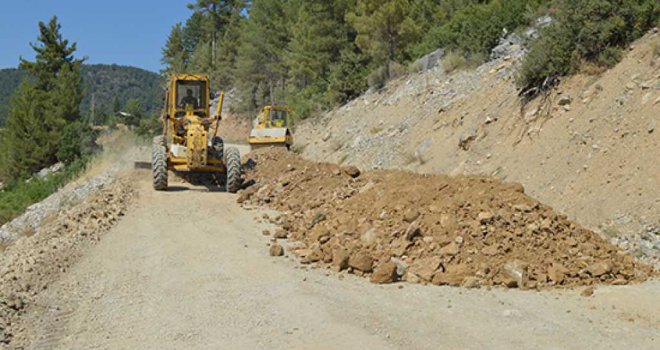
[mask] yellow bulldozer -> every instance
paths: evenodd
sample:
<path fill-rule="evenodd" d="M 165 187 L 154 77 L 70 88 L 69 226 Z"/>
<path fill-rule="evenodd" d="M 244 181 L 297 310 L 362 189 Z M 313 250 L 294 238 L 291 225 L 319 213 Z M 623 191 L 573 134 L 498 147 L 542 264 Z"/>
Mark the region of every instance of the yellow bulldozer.
<path fill-rule="evenodd" d="M 289 150 L 293 143 L 293 137 L 290 128 L 293 111 L 288 107 L 284 106 L 266 105 L 261 111 L 254 123 L 254 127 L 251 131 L 248 141 L 252 149 L 269 146 L 285 147 Z"/>
<path fill-rule="evenodd" d="M 224 93 L 220 94 L 218 107 L 215 115 L 211 116 L 210 107 L 211 96 L 209 79 L 207 75 L 178 74 L 169 78 L 165 96 L 165 106 L 161 116 L 163 124 L 163 134 L 154 138 L 152 147 L 152 173 L 154 189 L 161 191 L 168 190 L 168 171 L 204 173 L 215 173 L 224 178 L 225 187 L 228 192 L 235 193 L 240 189 L 242 173 L 239 150 L 233 147 L 225 148 L 222 139 L 217 135 L 224 97 Z M 212 134 L 210 132 L 212 123 L 216 125 Z"/>

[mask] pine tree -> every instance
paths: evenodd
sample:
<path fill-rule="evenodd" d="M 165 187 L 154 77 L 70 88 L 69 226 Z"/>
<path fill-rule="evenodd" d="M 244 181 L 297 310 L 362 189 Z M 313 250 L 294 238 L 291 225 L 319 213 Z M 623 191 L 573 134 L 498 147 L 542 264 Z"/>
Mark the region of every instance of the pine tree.
<path fill-rule="evenodd" d="M 164 48 L 162 50 L 162 57 L 161 62 L 166 66 L 165 73 L 181 73 L 186 71 L 190 55 L 187 51 L 184 43 L 182 27 L 180 23 L 174 26 L 171 31 Z"/>
<path fill-rule="evenodd" d="M 63 38 L 60 32 L 62 27 L 58 22 L 55 16 L 46 24 L 43 22 L 39 22 L 39 28 L 40 34 L 37 40 L 40 44 L 30 44 L 36 53 L 36 61 L 32 62 L 22 59 L 20 63 L 20 68 L 26 70 L 32 77 L 36 78 L 37 83 L 36 87 L 43 91 L 50 91 L 55 87 L 57 78 L 61 70 L 79 70 L 80 66 L 84 60 L 79 60 L 74 58 L 73 54 L 76 50 L 76 42 L 69 45 L 69 41 Z"/>
<path fill-rule="evenodd" d="M 207 74 L 212 73 L 213 67 L 213 56 L 211 51 L 211 47 L 208 43 L 204 42 L 200 42 L 197 46 L 190 60 L 188 71 L 189 73 L 202 74 Z"/>
<path fill-rule="evenodd" d="M 214 83 L 218 84 L 217 86 L 223 89 L 228 89 L 234 84 L 234 74 L 236 67 L 238 56 L 238 49 L 240 45 L 241 34 L 245 26 L 245 18 L 243 15 L 244 5 L 241 1 L 239 5 L 235 7 L 231 15 L 220 40 L 218 44 L 214 73 L 212 78 Z"/>
<path fill-rule="evenodd" d="M 55 149 L 60 140 L 53 140 L 53 128 L 45 123 L 53 122 L 51 118 L 44 118 L 46 111 L 44 100 L 44 93 L 33 84 L 28 81 L 24 80 L 12 97 L 10 111 L 6 122 L 7 127 L 3 135 L 1 150 L 4 163 L 3 176 L 9 179 L 15 179 L 29 175 L 41 169 L 45 165 L 55 161 Z"/>
<path fill-rule="evenodd" d="M 112 107 L 113 105 L 112 110 L 113 114 L 118 114 L 121 110 L 121 104 L 118 96 L 116 94 L 113 98 Z"/>
<path fill-rule="evenodd" d="M 211 40 L 211 33 L 213 29 L 212 22 L 203 12 L 198 11 L 194 11 L 190 17 L 185 23 L 181 29 L 181 37 L 183 50 L 187 53 L 188 57 L 192 57 L 192 55 L 200 43 L 204 42 L 208 44 Z"/>
<path fill-rule="evenodd" d="M 249 20 L 243 31 L 237 60 L 236 79 L 239 83 L 239 90 L 242 91 L 243 109 L 253 110 L 264 103 L 283 103 L 286 91 L 286 82 L 288 78 L 288 67 L 284 61 L 284 53 L 290 40 L 290 31 L 291 25 L 288 21 L 294 18 L 295 6 L 291 6 L 292 2 L 285 0 L 254 0 L 249 13 Z M 266 85 L 259 88 L 260 83 Z"/>
<path fill-rule="evenodd" d="M 144 116 L 144 109 L 139 99 L 131 99 L 126 102 L 125 111 L 127 114 L 123 121 L 127 125 L 135 127 L 139 125 L 141 120 Z"/>
<path fill-rule="evenodd" d="M 339 59 L 341 49 L 347 45 L 347 36 L 348 26 L 344 19 L 348 1 L 342 0 L 331 2 L 320 0 L 303 1 L 297 12 L 297 21 L 292 25 L 291 38 L 286 55 L 286 62 L 291 70 L 290 74 L 299 88 L 305 88 L 313 82 L 320 80 L 327 81 L 331 64 Z"/>
<path fill-rule="evenodd" d="M 205 31 L 209 36 L 207 43 L 210 49 L 212 66 L 214 69 L 218 54 L 219 42 L 223 39 L 230 23 L 232 22 L 232 17 L 241 12 L 246 6 L 245 0 L 197 0 L 187 6 L 197 12 L 207 15 Z"/>
<path fill-rule="evenodd" d="M 404 62 L 410 58 L 408 48 L 420 38 L 421 34 L 419 25 L 408 15 L 412 5 L 410 0 L 358 0 L 355 11 L 349 14 L 349 19 L 357 31 L 356 44 L 371 57 L 380 66 L 385 67 L 385 74 L 391 76 L 391 62 Z"/>
<path fill-rule="evenodd" d="M 61 145 L 63 132 L 67 125 L 80 121 L 80 104 L 82 100 L 82 93 L 80 68 L 83 61 L 73 57 L 77 44 L 70 44 L 60 33 L 61 27 L 55 16 L 47 24 L 40 22 L 38 44 L 30 44 L 37 54 L 34 62 L 21 59 L 20 67 L 28 72 L 28 77 L 17 91 L 10 105 L 10 111 L 7 122 L 7 129 L 3 138 L 3 149 L 6 153 L 7 165 L 10 177 L 14 178 L 28 175 L 42 167 L 52 164 L 57 160 L 57 152 Z"/>

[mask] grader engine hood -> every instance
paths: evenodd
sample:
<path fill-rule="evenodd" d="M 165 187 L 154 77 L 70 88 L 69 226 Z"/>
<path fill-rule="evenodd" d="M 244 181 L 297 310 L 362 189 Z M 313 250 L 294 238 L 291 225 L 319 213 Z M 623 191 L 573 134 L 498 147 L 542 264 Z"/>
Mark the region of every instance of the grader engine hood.
<path fill-rule="evenodd" d="M 197 124 L 193 124 L 189 126 L 187 133 L 187 159 L 189 168 L 193 169 L 204 168 L 207 164 L 207 144 L 208 134 L 202 125 Z"/>

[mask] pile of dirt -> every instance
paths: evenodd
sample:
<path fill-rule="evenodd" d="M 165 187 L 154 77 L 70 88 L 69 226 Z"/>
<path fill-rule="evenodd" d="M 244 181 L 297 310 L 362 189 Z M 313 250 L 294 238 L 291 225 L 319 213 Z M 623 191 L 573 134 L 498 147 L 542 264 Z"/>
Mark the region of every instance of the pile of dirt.
<path fill-rule="evenodd" d="M 361 275 L 370 275 L 373 282 L 385 283 L 403 280 L 412 282 L 471 287 L 501 285 L 528 289 L 561 286 L 593 285 L 598 283 L 623 284 L 643 281 L 654 273 L 653 268 L 638 262 L 592 232 L 555 213 L 553 209 L 525 195 L 522 185 L 515 183 L 504 183 L 488 177 L 453 177 L 378 170 L 361 173 L 358 168 L 311 162 L 281 150 L 269 149 L 251 153 L 248 162 L 247 178 L 252 185 L 241 192 L 238 201 L 246 205 L 267 205 L 284 213 L 271 221 L 279 225 L 274 238 L 288 238 L 294 242 L 289 250 L 301 258 L 302 263 L 316 263 L 339 270 L 346 270 Z"/>
<path fill-rule="evenodd" d="M 82 254 L 87 246 L 97 241 L 123 216 L 134 192 L 128 180 L 116 180 L 102 187 L 78 205 L 46 220 L 38 231 L 28 237 L 23 237 L 0 252 L 0 344 L 20 344 L 23 331 L 19 321 L 21 315 L 39 293 L 50 285 L 59 275 L 67 270 Z"/>

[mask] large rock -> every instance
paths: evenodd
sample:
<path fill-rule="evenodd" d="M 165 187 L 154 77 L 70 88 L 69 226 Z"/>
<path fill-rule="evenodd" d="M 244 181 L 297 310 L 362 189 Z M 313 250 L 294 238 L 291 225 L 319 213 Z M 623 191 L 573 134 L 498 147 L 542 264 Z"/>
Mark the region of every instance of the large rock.
<path fill-rule="evenodd" d="M 563 106 L 570 105 L 572 102 L 572 97 L 569 95 L 562 95 L 559 99 L 558 101 L 558 105 Z"/>
<path fill-rule="evenodd" d="M 346 166 L 342 168 L 343 173 L 353 178 L 355 178 L 359 177 L 361 173 L 359 169 L 357 167 L 353 166 Z"/>
<path fill-rule="evenodd" d="M 393 262 L 387 262 L 377 266 L 373 273 L 371 277 L 371 283 L 383 284 L 392 283 L 396 281 L 398 277 L 397 270 L 397 265 Z"/>
<path fill-rule="evenodd" d="M 430 282 L 433 278 L 434 274 L 438 271 L 441 266 L 442 258 L 435 256 L 434 257 L 430 257 L 418 259 L 412 263 L 407 272 L 409 274 L 413 274 L 425 281 Z"/>
<path fill-rule="evenodd" d="M 331 266 L 337 271 L 343 270 L 349 267 L 349 260 L 350 254 L 346 249 L 342 248 L 335 248 L 332 253 L 332 262 Z"/>
<path fill-rule="evenodd" d="M 416 222 L 412 222 L 408 227 L 405 232 L 405 239 L 409 241 L 411 241 L 416 237 L 420 235 L 421 235 L 421 230 L 419 224 Z"/>
<path fill-rule="evenodd" d="M 470 270 L 467 265 L 463 264 L 458 264 L 456 265 L 451 265 L 447 266 L 446 271 L 436 273 L 432 279 L 432 283 L 436 285 L 443 285 L 460 286 L 466 278 L 472 274 Z"/>
<path fill-rule="evenodd" d="M 548 277 L 550 280 L 556 284 L 562 284 L 566 277 L 569 272 L 569 270 L 562 265 L 557 263 L 553 263 L 548 269 L 547 271 Z"/>
<path fill-rule="evenodd" d="M 274 257 L 283 256 L 284 254 L 284 249 L 281 245 L 277 244 L 272 244 L 270 247 L 269 252 L 270 256 L 276 256 Z"/>
<path fill-rule="evenodd" d="M 444 49 L 440 48 L 422 57 L 413 63 L 413 67 L 417 67 L 422 72 L 430 70 L 441 66 L 441 60 L 445 54 Z"/>
<path fill-rule="evenodd" d="M 503 275 L 504 283 L 507 287 L 512 288 L 519 287 L 521 288 L 525 286 L 527 279 L 528 281 L 527 270 L 528 264 L 519 260 L 514 260 L 507 263 L 503 266 Z"/>
<path fill-rule="evenodd" d="M 356 270 L 367 273 L 372 271 L 373 267 L 373 260 L 371 256 L 364 252 L 359 252 L 349 257 L 348 265 Z"/>
<path fill-rule="evenodd" d="M 523 43 L 523 39 L 517 34 L 514 33 L 500 39 L 499 44 L 492 49 L 490 57 L 492 60 L 509 56 L 517 57 L 522 55 L 524 52 Z"/>
<path fill-rule="evenodd" d="M 600 261 L 602 262 L 597 262 L 591 265 L 587 268 L 587 270 L 592 276 L 597 277 L 610 273 L 612 270 L 612 265 L 610 262 L 604 261 Z"/>
<path fill-rule="evenodd" d="M 455 242 L 452 242 L 441 248 L 439 252 L 441 256 L 454 256 L 458 254 L 460 249 L 460 245 Z"/>
<path fill-rule="evenodd" d="M 404 212 L 404 215 L 403 220 L 408 223 L 411 223 L 415 221 L 420 215 L 419 211 L 413 208 L 410 208 Z"/>

